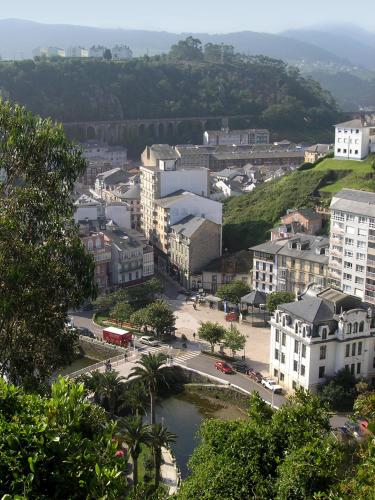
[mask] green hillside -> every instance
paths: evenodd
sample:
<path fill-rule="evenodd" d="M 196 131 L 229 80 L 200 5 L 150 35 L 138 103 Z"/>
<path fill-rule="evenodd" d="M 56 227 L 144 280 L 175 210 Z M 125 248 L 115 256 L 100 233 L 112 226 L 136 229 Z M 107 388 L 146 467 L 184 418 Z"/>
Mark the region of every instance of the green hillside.
<path fill-rule="evenodd" d="M 264 184 L 249 194 L 229 199 L 224 203 L 224 222 L 223 235 L 224 247 L 231 251 L 241 250 L 262 242 L 269 238 L 269 230 L 276 225 L 281 215 L 289 208 L 312 207 L 317 204 L 328 205 L 333 194 L 345 187 L 362 190 L 375 191 L 375 171 L 373 165 L 373 158 L 358 162 L 347 160 L 338 160 L 329 158 L 315 165 L 309 170 L 295 172 L 269 183 Z"/>

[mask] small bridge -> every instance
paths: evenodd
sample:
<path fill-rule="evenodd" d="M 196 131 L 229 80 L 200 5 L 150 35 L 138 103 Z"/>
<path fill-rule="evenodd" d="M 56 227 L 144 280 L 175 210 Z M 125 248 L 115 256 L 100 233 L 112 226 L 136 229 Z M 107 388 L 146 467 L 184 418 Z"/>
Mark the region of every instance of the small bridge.
<path fill-rule="evenodd" d="M 108 121 L 66 122 L 62 125 L 68 137 L 83 141 L 93 139 L 113 144 L 121 144 L 135 138 L 142 137 L 160 138 L 161 140 L 175 136 L 186 127 L 190 127 L 203 133 L 207 128 L 223 128 L 228 127 L 230 120 L 243 120 L 254 118 L 249 115 L 239 115 L 237 116 L 182 117 L 162 118 L 145 118 Z"/>

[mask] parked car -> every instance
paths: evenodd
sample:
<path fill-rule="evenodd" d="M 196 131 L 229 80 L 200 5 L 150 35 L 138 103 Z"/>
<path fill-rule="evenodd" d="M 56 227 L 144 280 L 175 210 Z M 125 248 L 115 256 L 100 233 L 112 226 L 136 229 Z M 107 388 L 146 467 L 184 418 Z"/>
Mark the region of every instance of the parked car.
<path fill-rule="evenodd" d="M 233 369 L 227 363 L 223 361 L 217 361 L 214 366 L 215 366 L 216 369 L 226 374 L 231 374 L 233 373 Z"/>
<path fill-rule="evenodd" d="M 274 392 L 275 393 L 281 393 L 282 391 L 282 387 L 275 382 L 274 380 L 266 378 L 263 378 L 261 382 L 264 387 Z"/>
<path fill-rule="evenodd" d="M 263 379 L 263 377 L 261 373 L 259 372 L 257 372 L 250 368 L 248 371 L 248 374 L 252 380 L 253 379 L 256 382 L 261 383 Z"/>
<path fill-rule="evenodd" d="M 155 337 L 149 336 L 143 336 L 140 338 L 140 342 L 143 344 L 151 346 L 159 346 L 159 341 Z"/>
<path fill-rule="evenodd" d="M 85 327 L 78 327 L 77 330 L 79 335 L 91 338 L 95 338 L 95 336 L 92 331 Z"/>
<path fill-rule="evenodd" d="M 246 363 L 247 362 L 242 361 L 238 360 L 240 361 L 235 361 L 232 363 L 232 367 L 234 371 L 241 373 L 247 373 L 248 371 L 248 367 Z"/>
<path fill-rule="evenodd" d="M 350 421 L 346 421 L 344 425 L 348 432 L 357 439 L 359 439 L 363 438 L 363 432 L 358 424 Z"/>

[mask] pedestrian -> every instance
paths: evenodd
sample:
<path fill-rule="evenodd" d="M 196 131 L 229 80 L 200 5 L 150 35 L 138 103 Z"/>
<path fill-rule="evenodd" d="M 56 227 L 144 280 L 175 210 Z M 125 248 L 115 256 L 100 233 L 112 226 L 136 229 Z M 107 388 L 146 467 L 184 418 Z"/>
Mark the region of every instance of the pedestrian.
<path fill-rule="evenodd" d="M 193 331 L 193 338 L 195 342 L 196 335 L 195 331 L 194 333 Z"/>
<path fill-rule="evenodd" d="M 112 366 L 110 361 L 108 361 L 108 371 L 112 371 Z"/>
<path fill-rule="evenodd" d="M 124 355 L 124 362 L 128 361 L 127 360 L 127 352 L 125 352 Z"/>
<path fill-rule="evenodd" d="M 196 304 L 194 301 L 193 306 L 194 310 L 198 309 L 197 308 Z"/>

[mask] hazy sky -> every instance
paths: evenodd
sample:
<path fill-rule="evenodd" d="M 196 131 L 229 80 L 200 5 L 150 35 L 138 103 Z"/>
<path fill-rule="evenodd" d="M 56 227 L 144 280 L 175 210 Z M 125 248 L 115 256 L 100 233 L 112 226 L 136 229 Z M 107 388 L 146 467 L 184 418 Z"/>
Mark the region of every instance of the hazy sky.
<path fill-rule="evenodd" d="M 353 23 L 374 31 L 374 0 L 359 0 L 355 6 L 348 0 L 144 0 L 65 0 L 58 2 L 51 0 L 0 0 L 0 18 L 17 18 L 33 20 L 45 23 L 81 24 L 90 26 L 164 30 L 174 32 L 188 31 L 195 32 L 224 32 L 244 30 L 275 32 L 291 28 L 299 28 L 316 24 Z"/>

